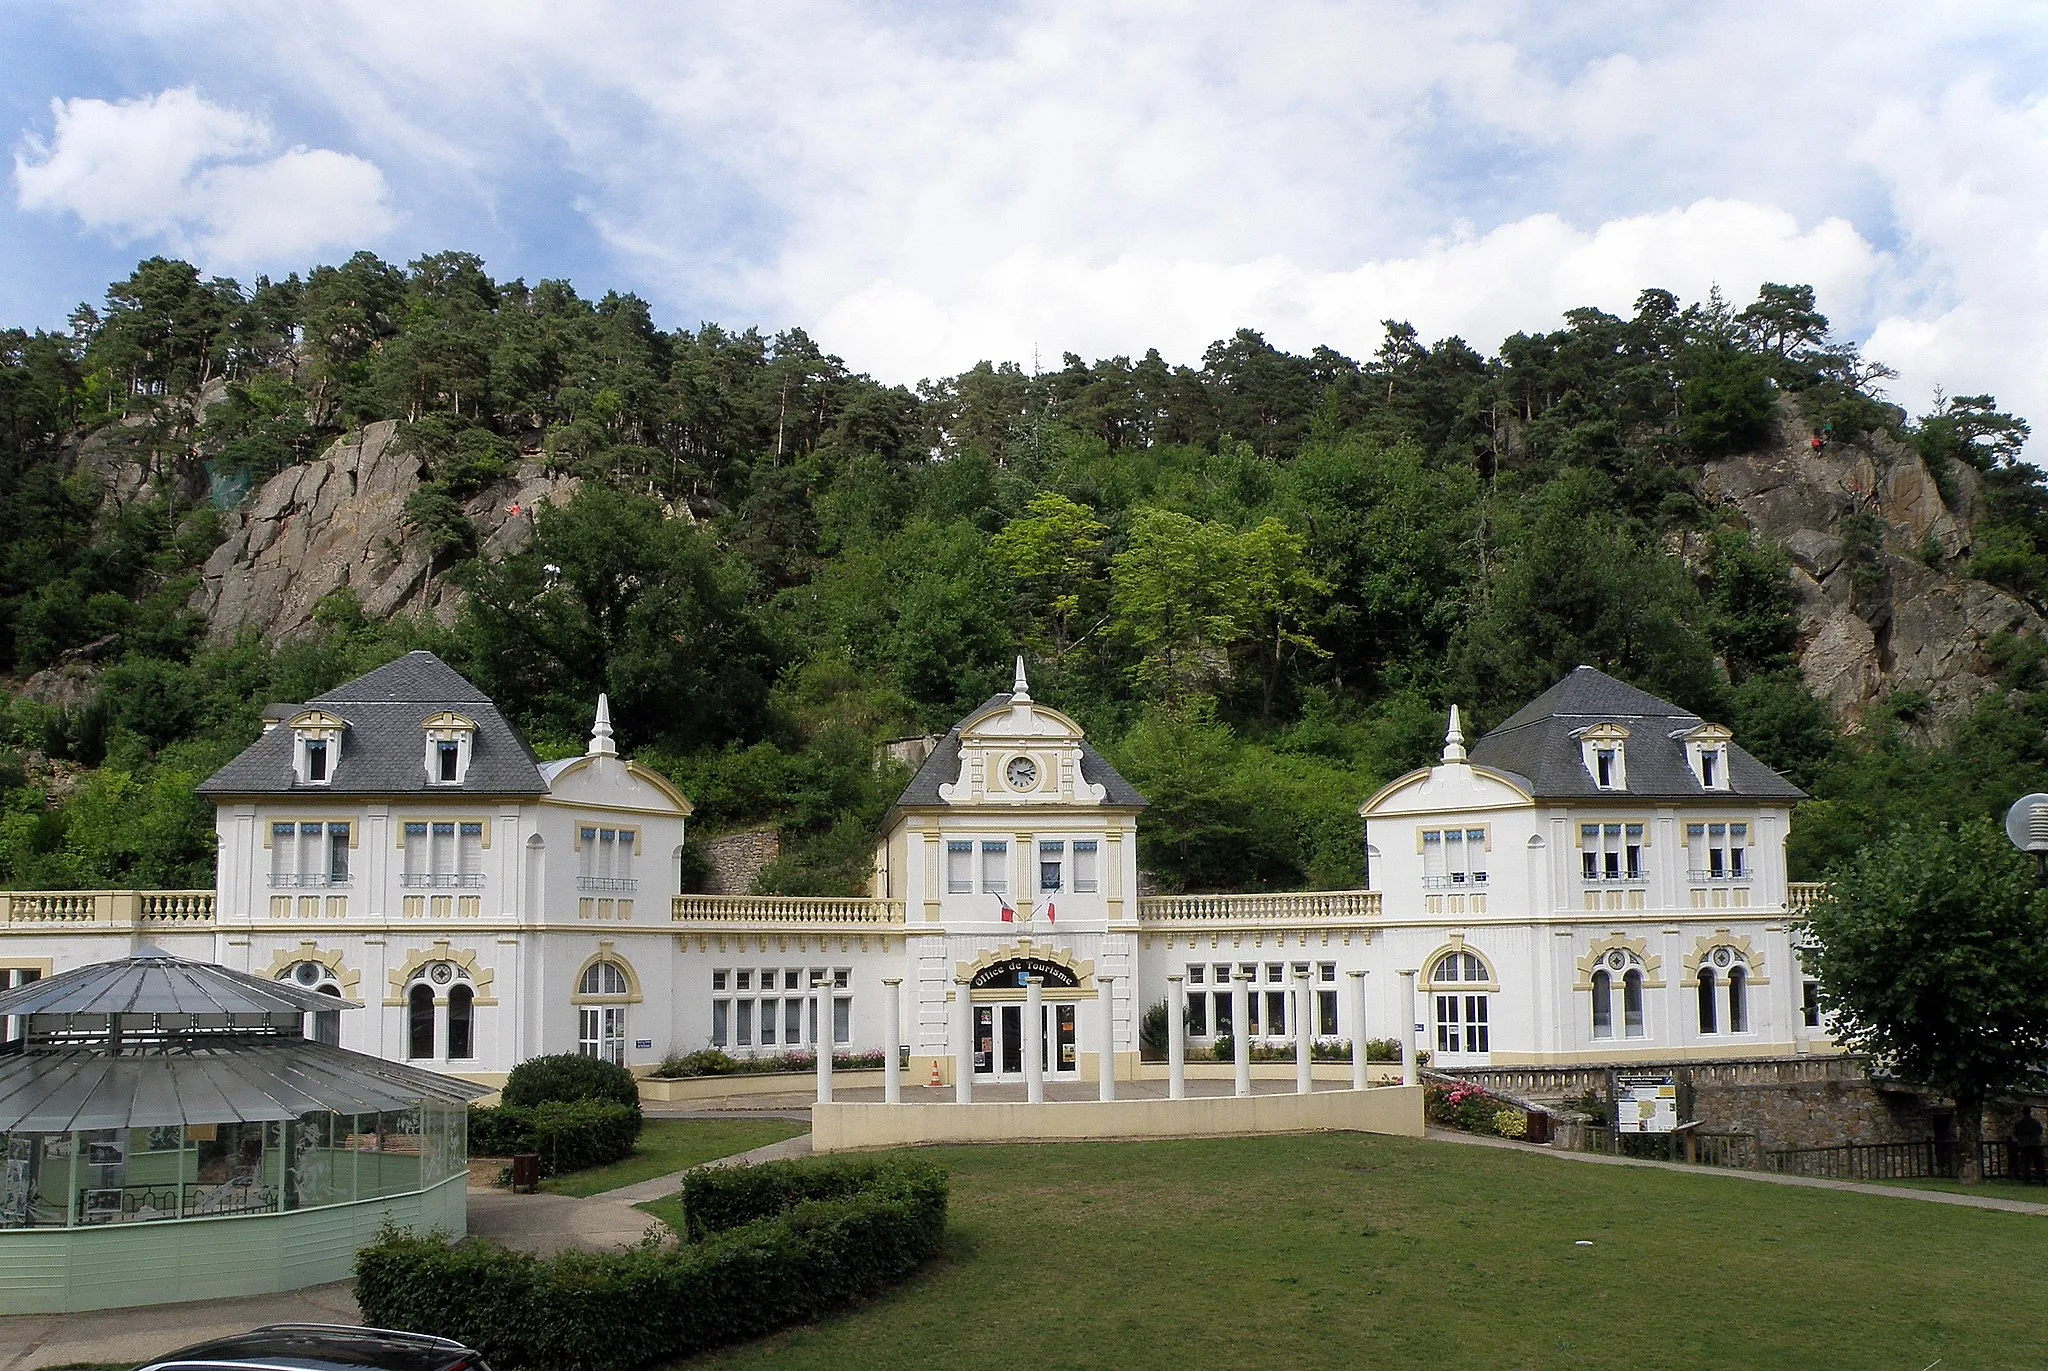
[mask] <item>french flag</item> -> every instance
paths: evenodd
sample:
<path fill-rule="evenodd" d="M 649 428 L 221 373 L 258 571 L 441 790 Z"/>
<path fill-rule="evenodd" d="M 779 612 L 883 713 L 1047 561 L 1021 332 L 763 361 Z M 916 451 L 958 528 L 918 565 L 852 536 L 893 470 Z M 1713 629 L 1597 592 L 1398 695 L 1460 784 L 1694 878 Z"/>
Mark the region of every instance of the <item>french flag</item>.
<path fill-rule="evenodd" d="M 1000 910 L 1000 920 L 1006 922 L 1015 922 L 1016 914 L 1014 909 L 1005 898 L 999 896 Z"/>
<path fill-rule="evenodd" d="M 1046 915 L 1049 926 L 1056 922 L 1056 917 L 1053 903 L 1049 901 L 1046 907 Z"/>

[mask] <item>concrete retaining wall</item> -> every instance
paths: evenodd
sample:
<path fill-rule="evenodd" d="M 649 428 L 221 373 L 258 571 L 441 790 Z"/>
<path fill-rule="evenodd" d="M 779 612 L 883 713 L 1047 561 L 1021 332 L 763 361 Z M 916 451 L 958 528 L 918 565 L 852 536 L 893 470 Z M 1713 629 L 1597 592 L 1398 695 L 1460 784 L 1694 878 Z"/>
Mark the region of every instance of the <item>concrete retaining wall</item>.
<path fill-rule="evenodd" d="M 1423 1135 L 1422 1093 L 1420 1087 L 1381 1087 L 1363 1091 L 1343 1090 L 1167 1100 L 1151 1099 L 1085 1102 L 933 1104 L 832 1103 L 812 1106 L 812 1150 L 826 1152 L 947 1143 L 1004 1143 L 1034 1141 L 1119 1140 L 1352 1131 L 1419 1137 Z"/>

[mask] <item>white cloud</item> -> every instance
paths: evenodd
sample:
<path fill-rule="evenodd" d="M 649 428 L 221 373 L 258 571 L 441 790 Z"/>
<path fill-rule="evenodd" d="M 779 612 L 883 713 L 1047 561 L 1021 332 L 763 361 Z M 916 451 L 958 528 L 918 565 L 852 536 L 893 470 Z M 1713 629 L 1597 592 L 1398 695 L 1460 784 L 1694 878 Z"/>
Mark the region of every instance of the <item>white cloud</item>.
<path fill-rule="evenodd" d="M 388 231 L 395 222 L 388 185 L 376 164 L 326 149 L 294 147 L 268 157 L 276 141 L 263 120 L 206 100 L 189 86 L 116 103 L 86 98 L 52 101 L 53 130 L 49 140 L 27 135 L 15 155 L 16 202 L 24 210 L 73 214 L 85 228 L 125 243 L 154 239 L 213 268 L 304 264 L 305 257 L 325 247 L 355 247 Z"/>

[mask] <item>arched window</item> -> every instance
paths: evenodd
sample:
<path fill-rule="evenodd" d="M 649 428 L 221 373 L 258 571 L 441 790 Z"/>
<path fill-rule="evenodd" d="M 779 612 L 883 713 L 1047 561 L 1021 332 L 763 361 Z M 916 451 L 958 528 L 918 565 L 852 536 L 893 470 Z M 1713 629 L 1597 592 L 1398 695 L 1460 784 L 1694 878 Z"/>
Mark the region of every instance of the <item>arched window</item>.
<path fill-rule="evenodd" d="M 1623 946 L 1610 946 L 1596 955 L 1588 981 L 1593 998 L 1593 1038 L 1609 1039 L 1615 1036 L 1616 1022 L 1614 999 L 1618 987 L 1621 1001 L 1619 1017 L 1622 1035 L 1628 1038 L 1645 1037 L 1644 996 L 1647 973 L 1640 953 Z"/>
<path fill-rule="evenodd" d="M 1704 954 L 1699 970 L 1700 1031 L 1704 1034 L 1720 1031 L 1736 1034 L 1749 1033 L 1748 990 L 1752 973 L 1745 954 L 1739 947 L 1724 944 L 1712 948 Z M 1722 1019 L 1720 1009 L 1721 989 L 1726 986 L 1726 1017 Z"/>
<path fill-rule="evenodd" d="M 1484 961 L 1471 951 L 1454 950 L 1438 958 L 1431 967 L 1429 976 L 1436 1021 L 1436 1052 L 1441 1056 L 1483 1054 L 1490 1051 L 1490 994 L 1492 975 Z"/>
<path fill-rule="evenodd" d="M 297 986 L 340 999 L 344 993 L 332 969 L 324 963 L 310 959 L 297 962 L 278 973 L 277 979 L 291 982 Z M 302 1031 L 311 1040 L 338 1047 L 340 1038 L 340 1013 L 339 1009 L 332 1011 L 317 1011 L 308 1014 Z"/>
<path fill-rule="evenodd" d="M 1623 975 L 1624 1023 L 1625 1036 L 1632 1038 L 1645 1037 L 1643 1002 L 1644 978 L 1641 970 L 1632 968 Z"/>
<path fill-rule="evenodd" d="M 475 1056 L 473 1023 L 474 1013 L 474 990 L 470 985 L 459 983 L 450 988 L 448 999 L 447 1056 L 451 1059 L 466 1059 Z"/>
<path fill-rule="evenodd" d="M 414 1059 L 431 1059 L 435 1054 L 435 999 L 433 989 L 425 983 L 415 983 L 408 992 L 408 1057 Z"/>
<path fill-rule="evenodd" d="M 1612 981 L 1608 972 L 1603 969 L 1594 973 L 1591 979 L 1592 991 L 1592 1035 L 1598 1040 L 1612 1037 Z"/>
<path fill-rule="evenodd" d="M 1728 971 L 1729 1033 L 1748 1033 L 1747 1010 L 1747 985 L 1748 977 L 1746 968 L 1738 963 Z"/>
<path fill-rule="evenodd" d="M 577 984 L 578 1014 L 578 1053 L 624 1065 L 627 1006 L 624 1002 L 631 992 L 631 983 L 621 965 L 608 959 L 600 959 L 585 967 Z"/>
<path fill-rule="evenodd" d="M 1718 1019 L 1716 998 L 1717 978 L 1712 967 L 1704 967 L 1699 971 L 1698 986 L 1699 1033 L 1705 1035 L 1718 1033 Z"/>

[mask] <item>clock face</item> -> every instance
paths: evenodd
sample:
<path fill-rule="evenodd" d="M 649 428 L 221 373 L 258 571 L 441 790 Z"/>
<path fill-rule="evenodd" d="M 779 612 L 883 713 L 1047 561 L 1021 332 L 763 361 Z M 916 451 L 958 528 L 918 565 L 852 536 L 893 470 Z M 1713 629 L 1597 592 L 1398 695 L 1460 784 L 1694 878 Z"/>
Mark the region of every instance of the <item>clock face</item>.
<path fill-rule="evenodd" d="M 1009 785 L 1013 790 L 1028 791 L 1034 787 L 1037 779 L 1037 769 L 1035 763 L 1029 758 L 1020 757 L 1011 760 L 1006 767 L 1006 777 Z"/>

